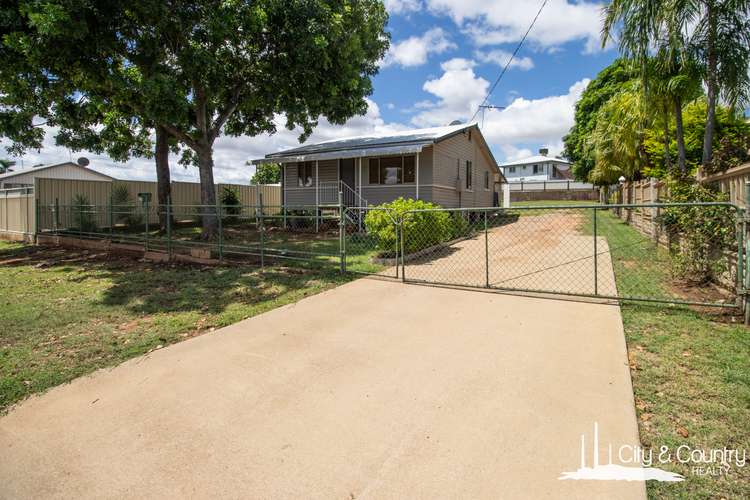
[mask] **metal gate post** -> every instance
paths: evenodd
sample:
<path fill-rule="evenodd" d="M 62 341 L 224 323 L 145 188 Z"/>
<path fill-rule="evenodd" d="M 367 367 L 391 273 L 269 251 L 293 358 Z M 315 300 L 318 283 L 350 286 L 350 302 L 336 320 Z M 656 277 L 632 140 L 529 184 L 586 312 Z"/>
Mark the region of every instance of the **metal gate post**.
<path fill-rule="evenodd" d="M 404 239 L 404 220 L 403 215 L 398 224 L 398 234 L 400 234 L 400 239 L 401 261 L 402 267 L 401 274 L 402 282 L 405 282 L 405 255 L 404 248 L 405 250 Z M 398 259 L 396 262 L 396 267 L 398 267 Z"/>
<path fill-rule="evenodd" d="M 485 273 L 486 277 L 485 284 L 486 288 L 490 288 L 489 271 L 489 265 L 488 242 L 488 229 L 487 212 L 485 209 L 484 214 L 484 222 L 485 244 Z"/>
<path fill-rule="evenodd" d="M 148 251 L 149 224 L 150 213 L 149 206 L 149 197 L 146 197 L 145 202 L 145 233 L 144 248 L 147 253 Z"/>
<path fill-rule="evenodd" d="M 339 216 L 339 244 L 340 272 L 343 273 L 345 272 L 345 262 L 344 243 L 345 235 L 343 198 L 343 194 L 341 190 L 339 190 L 338 195 L 338 204 L 339 208 L 338 212 Z"/>
<path fill-rule="evenodd" d="M 171 198 L 168 197 L 166 207 L 166 226 L 167 246 L 168 260 L 171 261 L 172 259 L 172 252 L 171 229 L 171 216 L 172 218 L 171 209 Z"/>
<path fill-rule="evenodd" d="M 265 252 L 264 245 L 265 247 L 264 224 L 264 213 L 263 198 L 263 194 L 259 192 L 258 195 L 259 202 L 260 218 L 260 237 L 261 263 L 261 267 L 265 267 Z"/>
<path fill-rule="evenodd" d="M 597 209 L 593 207 L 593 225 L 594 259 L 594 295 L 598 295 L 598 251 L 597 244 Z"/>
<path fill-rule="evenodd" d="M 223 262 L 223 236 L 222 213 L 222 206 L 220 200 L 216 207 L 216 211 L 218 231 L 218 240 L 219 260 Z M 210 245 L 209 248 L 210 251 Z"/>

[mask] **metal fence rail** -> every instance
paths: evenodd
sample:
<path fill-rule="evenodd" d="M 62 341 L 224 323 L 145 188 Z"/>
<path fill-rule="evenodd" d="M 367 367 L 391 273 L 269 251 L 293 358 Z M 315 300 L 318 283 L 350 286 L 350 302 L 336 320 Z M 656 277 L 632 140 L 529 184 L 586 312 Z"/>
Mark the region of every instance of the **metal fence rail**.
<path fill-rule="evenodd" d="M 37 207 L 38 233 L 105 240 L 113 244 L 130 245 L 148 252 L 161 252 L 169 258 L 184 255 L 195 258 L 273 263 L 294 262 L 356 273 L 376 274 L 409 282 L 625 300 L 742 308 L 749 279 L 745 212 L 728 203 L 677 203 L 598 205 L 573 205 L 411 210 L 403 212 L 379 207 L 344 207 L 341 196 L 338 206 L 303 206 L 229 205 L 218 206 L 138 203 L 123 205 L 41 205 Z M 694 238 L 674 221 L 689 222 L 696 219 L 712 231 Z M 213 234 L 206 234 L 202 228 L 213 221 Z"/>

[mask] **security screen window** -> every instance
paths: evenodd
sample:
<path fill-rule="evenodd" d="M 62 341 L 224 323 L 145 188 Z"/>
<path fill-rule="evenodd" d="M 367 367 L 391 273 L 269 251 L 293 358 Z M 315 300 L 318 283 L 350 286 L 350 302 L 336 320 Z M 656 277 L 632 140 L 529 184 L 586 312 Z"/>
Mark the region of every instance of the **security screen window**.
<path fill-rule="evenodd" d="M 314 162 L 310 161 L 308 162 L 298 163 L 298 187 L 311 187 L 313 184 L 313 180 Z"/>
<path fill-rule="evenodd" d="M 402 184 L 402 157 L 387 157 L 385 158 L 381 158 L 380 163 L 380 183 L 385 185 Z"/>
<path fill-rule="evenodd" d="M 415 182 L 415 156 L 399 156 L 397 157 L 391 157 L 373 158 L 369 160 L 369 184 L 394 185 Z"/>
<path fill-rule="evenodd" d="M 403 183 L 411 183 L 415 182 L 415 156 L 404 156 L 403 159 Z"/>

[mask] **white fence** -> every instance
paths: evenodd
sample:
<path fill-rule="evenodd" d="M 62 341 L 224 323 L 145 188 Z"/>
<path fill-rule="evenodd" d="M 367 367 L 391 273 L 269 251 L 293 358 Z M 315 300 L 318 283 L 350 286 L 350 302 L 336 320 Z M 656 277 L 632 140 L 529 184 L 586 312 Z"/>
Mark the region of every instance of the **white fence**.
<path fill-rule="evenodd" d="M 527 192 L 550 191 L 576 191 L 595 190 L 596 188 L 593 184 L 570 180 L 549 180 L 545 181 L 531 181 L 509 182 L 510 190 L 514 192 Z"/>

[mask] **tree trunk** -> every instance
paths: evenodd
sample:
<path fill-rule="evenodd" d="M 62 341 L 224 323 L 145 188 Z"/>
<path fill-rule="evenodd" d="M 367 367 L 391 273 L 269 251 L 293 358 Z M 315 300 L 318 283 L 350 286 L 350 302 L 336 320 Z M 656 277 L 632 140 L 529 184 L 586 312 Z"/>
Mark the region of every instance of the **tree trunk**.
<path fill-rule="evenodd" d="M 665 167 L 668 173 L 671 172 L 672 166 L 671 162 L 670 147 L 670 139 L 671 141 L 669 130 L 669 117 L 668 106 L 664 103 L 663 118 L 663 135 L 664 157 Z"/>
<path fill-rule="evenodd" d="M 702 163 L 704 167 L 708 167 L 712 159 L 712 152 L 715 118 L 717 95 L 717 57 L 715 43 L 716 23 L 714 2 L 709 2 L 707 6 L 708 25 L 707 48 L 707 111 L 706 124 L 703 144 Z"/>
<path fill-rule="evenodd" d="M 681 176 L 685 177 L 687 173 L 686 160 L 686 152 L 684 138 L 684 131 L 681 99 L 679 96 L 674 98 L 674 107 L 676 127 L 676 138 L 678 153 L 678 164 Z"/>
<path fill-rule="evenodd" d="M 162 230 L 166 229 L 166 205 L 171 202 L 171 184 L 169 165 L 168 133 L 163 127 L 157 126 L 155 130 L 156 134 L 155 159 L 157 183 L 157 191 L 160 225 Z"/>
<path fill-rule="evenodd" d="M 197 151 L 200 182 L 202 225 L 202 235 L 203 239 L 210 240 L 215 238 L 218 232 L 218 221 L 216 211 L 216 195 L 214 182 L 213 169 L 212 145 L 202 144 Z"/>

